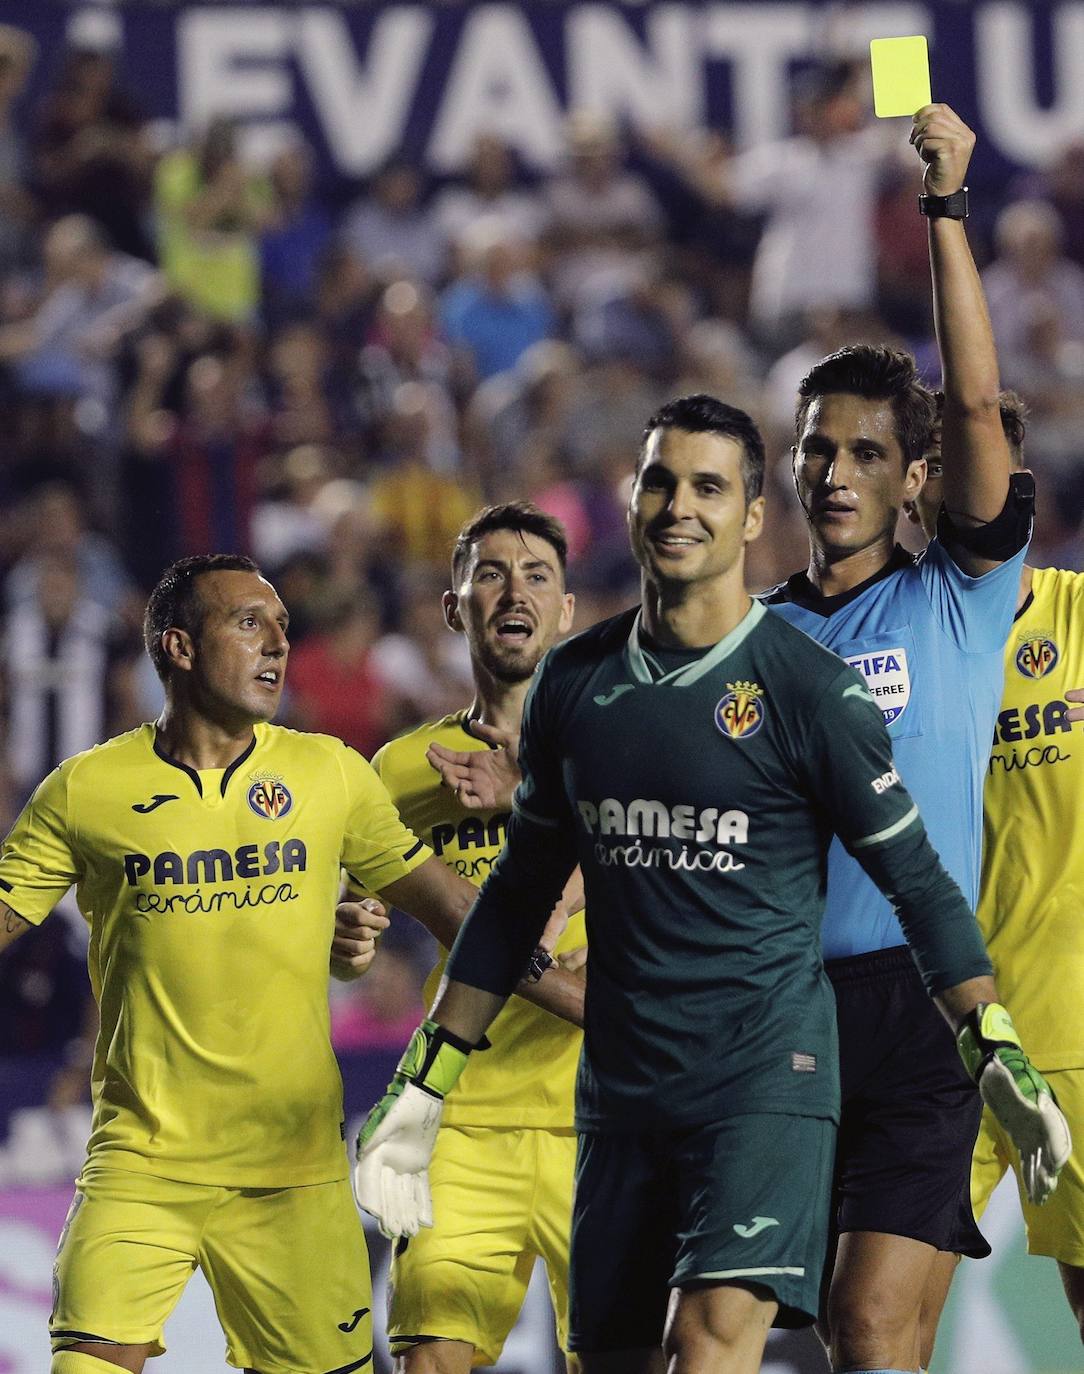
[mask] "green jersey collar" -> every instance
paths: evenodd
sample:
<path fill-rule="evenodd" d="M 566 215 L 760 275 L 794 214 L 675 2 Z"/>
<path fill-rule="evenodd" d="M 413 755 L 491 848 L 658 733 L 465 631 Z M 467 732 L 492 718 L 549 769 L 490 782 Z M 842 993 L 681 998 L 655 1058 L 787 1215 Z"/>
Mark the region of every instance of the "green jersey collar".
<path fill-rule="evenodd" d="M 650 652 L 643 647 L 641 636 L 642 608 L 637 614 L 633 622 L 623 654 L 625 665 L 633 680 L 640 685 L 657 685 L 688 686 L 698 681 L 719 665 L 745 641 L 767 612 L 762 604 L 754 599 L 747 614 L 730 632 L 691 663 L 683 665 L 664 673 L 660 672 L 661 666 Z"/>

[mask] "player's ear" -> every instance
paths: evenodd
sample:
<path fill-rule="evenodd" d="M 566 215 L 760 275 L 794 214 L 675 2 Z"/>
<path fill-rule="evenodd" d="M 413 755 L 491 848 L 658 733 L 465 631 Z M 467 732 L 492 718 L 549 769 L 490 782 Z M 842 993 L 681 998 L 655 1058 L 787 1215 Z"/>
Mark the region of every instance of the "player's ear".
<path fill-rule="evenodd" d="M 565 593 L 563 597 L 562 609 L 559 621 L 559 629 L 562 634 L 567 633 L 571 628 L 573 622 L 575 603 L 575 596 L 571 593 Z"/>
<path fill-rule="evenodd" d="M 459 598 L 454 592 L 448 590 L 442 594 L 442 607 L 446 623 L 454 632 L 464 633 L 464 627 L 459 612 L 458 606 Z"/>
<path fill-rule="evenodd" d="M 746 543 L 751 542 L 759 537 L 763 529 L 765 505 L 765 500 L 764 496 L 758 496 L 748 503 L 745 514 L 744 527 L 744 539 Z"/>
<path fill-rule="evenodd" d="M 161 643 L 170 665 L 183 671 L 191 671 L 194 665 L 195 653 L 195 644 L 190 634 L 185 630 L 178 627 L 171 627 L 162 633 Z"/>
<path fill-rule="evenodd" d="M 904 502 L 913 501 L 921 490 L 927 478 L 927 460 L 923 457 L 908 463 L 905 473 L 904 486 Z"/>

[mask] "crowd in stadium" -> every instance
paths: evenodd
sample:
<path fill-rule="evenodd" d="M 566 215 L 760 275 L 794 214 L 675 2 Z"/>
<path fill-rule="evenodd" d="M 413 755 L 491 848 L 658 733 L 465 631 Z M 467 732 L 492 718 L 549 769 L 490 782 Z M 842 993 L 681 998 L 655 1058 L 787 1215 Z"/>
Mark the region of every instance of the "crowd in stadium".
<path fill-rule="evenodd" d="M 58 760 L 156 714 L 161 698 L 138 633 L 144 595 L 170 559 L 215 548 L 251 553 L 274 582 L 292 615 L 286 724 L 339 735 L 367 756 L 405 726 L 463 705 L 472 690 L 464 643 L 444 629 L 440 605 L 454 533 L 482 503 L 528 496 L 565 523 L 579 629 L 629 603 L 636 580 L 623 518 L 638 436 L 646 415 L 671 395 L 706 390 L 750 411 L 769 439 L 769 528 L 750 554 L 753 585 L 769 586 L 805 560 L 803 525 L 789 482 L 795 384 L 814 361 L 845 342 L 896 340 L 934 370 L 925 223 L 914 209 L 921 168 L 895 125 L 872 125 L 864 73 L 843 64 L 808 73 L 797 89 L 794 138 L 738 154 L 714 131 L 629 133 L 592 114 L 569 117 L 565 164 L 549 178 L 531 177 L 496 136 L 480 137 L 462 177 L 432 185 L 406 149 L 357 186 L 322 185 L 313 152 L 297 134 L 253 155 L 243 129 L 218 121 L 169 145 L 142 112 L 138 76 L 101 48 L 44 55 L 23 31 L 0 31 L 0 549 L 4 641 L 0 810 L 5 831 L 32 787 Z M 971 218 L 1006 384 L 1029 402 L 1028 460 L 1042 480 L 1033 563 L 1084 569 L 1084 142 L 1073 143 L 1046 171 L 1019 178 Z M 69 950 L 60 940 L 8 961 L 4 1017 L 10 1049 L 38 1051 L 77 1031 Z M 421 989 L 408 944 L 338 1007 L 339 1047 L 401 1042 L 416 1019 Z M 50 69 L 43 99 L 26 99 L 27 81 L 41 63 Z"/>

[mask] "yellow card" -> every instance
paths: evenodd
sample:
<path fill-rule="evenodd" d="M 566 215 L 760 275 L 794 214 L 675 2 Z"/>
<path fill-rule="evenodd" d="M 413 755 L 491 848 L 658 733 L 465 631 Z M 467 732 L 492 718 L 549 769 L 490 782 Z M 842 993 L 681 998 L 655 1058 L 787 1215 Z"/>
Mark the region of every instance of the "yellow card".
<path fill-rule="evenodd" d="M 879 117 L 911 116 L 919 109 L 931 102 L 931 90 L 927 40 L 923 35 L 905 37 L 874 39 L 870 44 L 875 114 Z"/>

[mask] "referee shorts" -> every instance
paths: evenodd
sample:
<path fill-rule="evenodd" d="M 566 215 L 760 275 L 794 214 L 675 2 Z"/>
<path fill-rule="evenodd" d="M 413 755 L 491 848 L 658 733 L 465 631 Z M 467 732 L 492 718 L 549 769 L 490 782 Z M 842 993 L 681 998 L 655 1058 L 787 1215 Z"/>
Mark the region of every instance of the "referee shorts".
<path fill-rule="evenodd" d="M 909 1237 L 946 1251 L 981 1259 L 991 1252 L 972 1214 L 969 1185 L 971 1159 L 982 1110 L 980 1094 L 963 1067 L 950 1029 L 925 990 L 909 949 L 905 946 L 827 962 L 825 967 L 836 994 L 840 1053 L 842 1108 L 836 1161 L 834 1223 L 836 1232 L 869 1231 Z"/>
<path fill-rule="evenodd" d="M 206 1276 L 226 1338 L 228 1364 L 269 1374 L 345 1374 L 370 1367 L 373 1356 L 370 1276 L 365 1238 L 347 1180 L 289 1188 L 231 1188 L 176 1181 L 109 1167 L 87 1167 L 81 1177 L 57 1251 L 50 1333 L 54 1351 L 82 1342 L 151 1346 L 152 1355 L 165 1352 L 163 1327 L 197 1266 Z"/>

